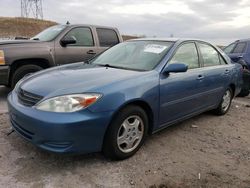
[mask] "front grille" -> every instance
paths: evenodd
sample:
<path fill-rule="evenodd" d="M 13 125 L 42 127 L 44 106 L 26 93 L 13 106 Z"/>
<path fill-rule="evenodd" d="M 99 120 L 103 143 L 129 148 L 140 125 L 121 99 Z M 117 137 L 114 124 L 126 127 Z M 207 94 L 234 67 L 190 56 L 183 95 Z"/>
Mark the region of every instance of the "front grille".
<path fill-rule="evenodd" d="M 24 90 L 20 88 L 19 88 L 17 93 L 18 95 L 18 99 L 21 104 L 25 106 L 29 106 L 28 107 L 36 105 L 43 97 L 35 94 L 33 94 Z"/>

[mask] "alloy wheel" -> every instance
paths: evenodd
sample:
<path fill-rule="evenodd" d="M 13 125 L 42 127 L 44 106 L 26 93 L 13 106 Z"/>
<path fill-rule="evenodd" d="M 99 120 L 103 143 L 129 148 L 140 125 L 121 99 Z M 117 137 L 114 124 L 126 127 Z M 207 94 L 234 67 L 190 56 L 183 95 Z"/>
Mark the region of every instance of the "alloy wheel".
<path fill-rule="evenodd" d="M 227 90 L 224 95 L 222 101 L 222 107 L 223 111 L 225 111 L 229 108 L 232 96 L 231 97 L 231 93 L 230 90 Z"/>
<path fill-rule="evenodd" d="M 135 115 L 131 116 L 130 116 L 124 120 L 119 129 L 117 137 L 117 141 L 118 147 L 122 152 L 127 153 L 131 152 L 137 148 L 141 141 L 143 137 L 144 131 L 144 124 L 142 120 L 139 116 Z"/>

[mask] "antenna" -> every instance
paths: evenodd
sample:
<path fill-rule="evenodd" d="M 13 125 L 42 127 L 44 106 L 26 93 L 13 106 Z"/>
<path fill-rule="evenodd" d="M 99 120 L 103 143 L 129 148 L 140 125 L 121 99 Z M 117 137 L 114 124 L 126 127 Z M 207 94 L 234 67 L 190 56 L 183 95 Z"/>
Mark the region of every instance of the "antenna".
<path fill-rule="evenodd" d="M 25 17 L 27 18 L 29 17 L 39 19 L 43 19 L 43 13 L 42 4 L 42 0 L 21 0 L 21 17 Z"/>

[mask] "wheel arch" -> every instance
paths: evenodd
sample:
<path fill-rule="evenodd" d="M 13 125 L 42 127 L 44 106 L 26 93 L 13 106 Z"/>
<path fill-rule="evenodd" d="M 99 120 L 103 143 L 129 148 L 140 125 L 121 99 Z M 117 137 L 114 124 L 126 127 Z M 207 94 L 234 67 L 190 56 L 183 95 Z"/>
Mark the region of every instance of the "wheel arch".
<path fill-rule="evenodd" d="M 35 65 L 39 66 L 44 69 L 51 67 L 51 66 L 48 60 L 47 59 L 39 58 L 31 58 L 29 59 L 22 59 L 16 60 L 9 66 L 11 67 L 10 70 L 9 83 L 11 83 L 11 80 L 13 75 L 17 69 L 23 66 L 28 65 Z"/>
<path fill-rule="evenodd" d="M 235 91 L 236 87 L 235 84 L 231 83 L 229 86 L 229 89 L 230 87 L 233 93 L 233 98 L 235 95 Z"/>
<path fill-rule="evenodd" d="M 111 121 L 112 121 L 117 114 L 123 109 L 129 106 L 133 106 L 132 105 L 141 107 L 146 113 L 149 121 L 148 134 L 151 134 L 153 132 L 154 122 L 154 115 L 153 111 L 151 107 L 146 101 L 139 99 L 135 99 L 133 100 L 127 101 L 127 102 L 123 104 L 116 110 L 112 116 Z"/>

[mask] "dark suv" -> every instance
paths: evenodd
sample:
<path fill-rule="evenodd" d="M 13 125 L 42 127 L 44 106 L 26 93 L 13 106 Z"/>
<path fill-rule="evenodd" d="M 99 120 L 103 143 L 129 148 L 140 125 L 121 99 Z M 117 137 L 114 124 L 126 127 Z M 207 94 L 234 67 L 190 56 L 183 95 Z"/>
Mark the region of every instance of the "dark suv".
<path fill-rule="evenodd" d="M 243 68 L 243 76 L 244 84 L 239 96 L 245 96 L 249 95 L 250 83 L 250 39 L 240 39 L 242 40 L 238 40 L 232 43 L 223 49 L 226 54 L 231 58 L 232 62 L 241 64 Z"/>

